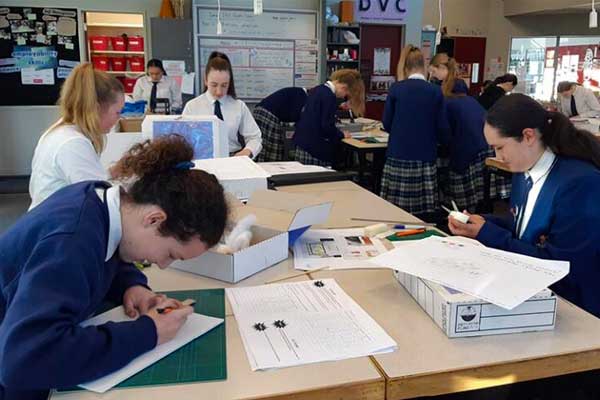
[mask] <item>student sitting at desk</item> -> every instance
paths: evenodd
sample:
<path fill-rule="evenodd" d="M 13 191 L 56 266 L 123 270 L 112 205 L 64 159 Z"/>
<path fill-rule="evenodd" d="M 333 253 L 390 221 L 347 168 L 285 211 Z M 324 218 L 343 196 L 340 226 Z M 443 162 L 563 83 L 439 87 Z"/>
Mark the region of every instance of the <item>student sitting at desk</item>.
<path fill-rule="evenodd" d="M 49 389 L 70 387 L 96 379 L 121 368 L 140 355 L 173 338 L 193 310 L 177 301 L 152 292 L 148 287 L 146 276 L 131 263 L 138 260 L 149 260 L 164 269 L 174 261 L 197 257 L 218 242 L 224 230 L 228 211 L 222 187 L 214 176 L 200 170 L 191 169 L 193 150 L 182 137 L 174 135 L 134 146 L 119 163 L 117 179 L 136 178 L 129 190 L 100 181 L 87 181 L 68 186 L 55 193 L 18 221 L 0 239 L 0 398 L 4 400 L 46 399 Z M 105 299 L 122 305 L 126 314 L 136 320 L 82 328 L 79 324 L 95 313 Z M 157 307 L 177 308 L 168 314 L 157 313 Z"/>
<path fill-rule="evenodd" d="M 550 288 L 558 294 L 600 318 L 600 229 L 600 209 L 597 204 L 600 197 L 600 142 L 591 133 L 575 128 L 565 116 L 558 112 L 548 112 L 536 101 L 522 94 L 514 94 L 501 99 L 488 113 L 484 132 L 488 143 L 496 150 L 496 154 L 513 172 L 513 190 L 511 198 L 512 216 L 506 217 L 471 215 L 468 224 L 463 224 L 449 217 L 449 228 L 453 234 L 477 239 L 486 246 L 540 258 L 570 261 L 570 273 Z"/>
<path fill-rule="evenodd" d="M 60 119 L 55 123 L 41 136 L 34 152 L 29 190 L 32 201 L 30 211 L 54 192 L 67 185 L 86 180 L 107 180 L 108 174 L 99 161 L 105 142 L 105 136 L 118 121 L 124 104 L 124 90 L 122 85 L 116 78 L 96 69 L 89 63 L 82 63 L 73 69 L 62 86 L 59 102 L 60 108 Z"/>
<path fill-rule="evenodd" d="M 428 83 L 425 79 L 424 59 L 420 49 L 408 44 L 402 51 L 397 69 L 398 81 L 391 86 L 385 105 L 383 120 L 384 130 L 389 133 L 389 142 L 387 150 L 387 158 L 384 166 L 381 184 L 381 197 L 413 214 L 427 218 L 439 209 L 436 159 L 438 143 L 447 144 L 449 135 L 443 94 L 438 86 Z"/>
<path fill-rule="evenodd" d="M 147 74 L 137 79 L 133 91 L 133 98 L 135 101 L 142 100 L 146 101 L 151 112 L 156 110 L 157 99 L 168 99 L 169 103 L 170 109 L 174 111 L 180 111 L 182 104 L 182 96 L 180 88 L 176 81 L 167 75 L 161 60 L 157 59 L 152 59 L 148 61 L 146 70 Z"/>
<path fill-rule="evenodd" d="M 560 103 L 560 111 L 568 117 L 591 117 L 600 116 L 600 103 L 593 92 L 589 89 L 585 88 L 574 82 L 563 81 L 558 84 L 557 91 L 559 93 Z"/>
<path fill-rule="evenodd" d="M 253 116 L 262 133 L 262 139 L 263 149 L 257 159 L 257 161 L 265 162 L 280 161 L 284 160 L 284 131 L 281 123 L 296 123 L 299 119 L 307 98 L 307 90 L 300 87 L 288 87 L 276 91 L 262 100 L 253 110 Z"/>
<path fill-rule="evenodd" d="M 259 154 L 262 148 L 261 132 L 246 104 L 242 101 L 236 98 L 235 88 L 232 69 L 228 56 L 222 53 L 213 52 L 209 57 L 205 70 L 204 83 L 206 92 L 187 103 L 183 111 L 183 115 L 214 115 L 223 121 L 222 128 L 226 131 L 229 143 L 229 154 L 237 156 L 246 156 L 254 158 Z"/>
<path fill-rule="evenodd" d="M 295 128 L 294 141 L 296 146 L 295 159 L 305 165 L 312 165 L 331 166 L 335 163 L 337 149 L 342 138 L 350 137 L 350 133 L 344 133 L 335 126 L 335 116 L 337 108 L 336 98 L 342 98 L 349 97 L 355 116 L 364 114 L 365 93 L 364 84 L 358 71 L 350 69 L 342 69 L 334 72 L 326 83 L 313 88 L 308 96 L 305 107 Z"/>

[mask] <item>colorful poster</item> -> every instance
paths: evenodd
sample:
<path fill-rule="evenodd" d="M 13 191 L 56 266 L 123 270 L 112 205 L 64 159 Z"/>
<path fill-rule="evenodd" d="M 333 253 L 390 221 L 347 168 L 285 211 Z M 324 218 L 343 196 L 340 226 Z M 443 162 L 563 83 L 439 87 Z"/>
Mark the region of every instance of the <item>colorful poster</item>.
<path fill-rule="evenodd" d="M 40 47 L 22 46 L 15 46 L 11 56 L 16 59 L 16 66 L 22 69 L 31 68 L 36 70 L 56 68 L 57 66 L 57 53 L 53 46 Z"/>
<path fill-rule="evenodd" d="M 180 121 L 168 120 L 166 121 L 153 121 L 153 137 L 155 138 L 172 134 L 178 134 L 184 137 L 194 149 L 194 160 L 214 158 L 214 144 L 213 137 L 212 122 L 208 121 Z"/>

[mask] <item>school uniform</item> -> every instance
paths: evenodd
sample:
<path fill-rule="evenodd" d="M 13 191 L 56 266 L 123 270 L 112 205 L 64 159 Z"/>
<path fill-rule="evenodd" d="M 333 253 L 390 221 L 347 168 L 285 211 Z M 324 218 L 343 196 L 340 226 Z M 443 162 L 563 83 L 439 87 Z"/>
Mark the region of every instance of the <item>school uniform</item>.
<path fill-rule="evenodd" d="M 560 112 L 569 117 L 574 117 L 578 116 L 583 117 L 594 117 L 600 115 L 600 103 L 594 94 L 591 90 L 577 85 L 573 94 L 573 95 L 566 99 L 562 96 L 559 96 L 560 100 Z"/>
<path fill-rule="evenodd" d="M 34 153 L 29 188 L 29 193 L 32 200 L 29 210 L 35 207 L 52 194 L 64 186 L 87 180 L 106 180 L 109 176 L 100 161 L 100 155 L 96 152 L 92 143 L 75 125 L 68 124 L 59 126 L 43 134 L 39 140 Z"/>
<path fill-rule="evenodd" d="M 482 106 L 485 110 L 489 110 L 499 99 L 506 95 L 506 91 L 502 88 L 496 85 L 491 85 L 485 89 L 483 93 L 477 98 L 478 101 Z"/>
<path fill-rule="evenodd" d="M 227 95 L 217 100 L 207 91 L 201 95 L 188 102 L 183 111 L 182 115 L 215 115 L 224 121 L 220 129 L 224 129 L 228 139 L 229 151 L 230 155 L 236 153 L 243 149 L 250 149 L 253 159 L 260 153 L 262 146 L 261 132 L 246 104 L 242 101 Z"/>
<path fill-rule="evenodd" d="M 182 106 L 182 96 L 180 87 L 174 79 L 168 76 L 164 75 L 156 84 L 156 93 L 154 97 L 154 101 L 158 98 L 164 98 L 169 99 L 171 109 L 180 109 Z M 145 100 L 149 106 L 152 102 L 152 92 L 155 85 L 151 78 L 148 75 L 138 78 L 134 86 L 133 93 L 133 97 L 134 101 Z"/>
<path fill-rule="evenodd" d="M 105 299 L 122 304 L 123 295 L 128 288 L 138 285 L 147 286 L 146 277 L 134 265 L 121 261 L 117 250 L 122 236 L 119 186 L 111 187 L 107 182 L 87 181 L 64 187 L 24 216 L 0 238 L 0 379 L 0 393 L 4 392 L 4 399 L 41 398 L 50 388 L 67 388 L 101 377 L 122 367 L 138 356 L 154 348 L 157 342 L 157 333 L 153 319 L 144 315 L 134 321 L 121 323 L 108 323 L 95 327 L 81 328 L 79 324 L 91 316 Z"/>
<path fill-rule="evenodd" d="M 314 88 L 307 97 L 304 109 L 295 127 L 295 131 L 293 140 L 296 147 L 295 159 L 303 164 L 312 165 L 330 166 L 334 164 L 338 147 L 344 135 L 335 125 L 335 114 L 337 109 L 337 105 L 334 84 L 330 81 L 327 82 Z"/>
<path fill-rule="evenodd" d="M 513 175 L 513 190 L 510 202 L 513 216 L 506 218 L 486 216 L 486 221 L 476 239 L 486 246 L 544 259 L 566 260 L 570 262 L 570 273 L 551 287 L 556 293 L 600 318 L 600 231 L 598 227 L 600 223 L 600 209 L 597 204 L 600 194 L 600 171 L 590 163 L 567 157 L 557 156 L 547 149 L 540 159 L 530 171 Z"/>
<path fill-rule="evenodd" d="M 414 73 L 408 79 L 394 83 L 390 89 L 385 105 L 383 120 L 384 129 L 390 134 L 388 143 L 387 156 L 383 171 L 381 185 L 381 197 L 414 214 L 435 213 L 439 209 L 436 157 L 437 159 L 437 143 L 446 144 L 449 139 L 449 135 L 444 98 L 439 87 L 425 81 L 424 75 Z"/>
<path fill-rule="evenodd" d="M 278 90 L 261 101 L 253 110 L 253 116 L 262 133 L 263 145 L 263 149 L 257 159 L 257 161 L 280 161 L 284 159 L 284 131 L 282 123 L 296 123 L 299 119 L 307 98 L 307 93 L 304 88 L 294 87 L 289 87 Z"/>
<path fill-rule="evenodd" d="M 438 161 L 438 174 L 441 191 L 443 196 L 441 202 L 448 205 L 453 199 L 461 210 L 466 209 L 474 213 L 477 205 L 484 197 L 484 176 L 485 160 L 490 154 L 490 148 L 485 139 L 483 131 L 486 111 L 475 99 L 467 95 L 468 89 L 463 80 L 457 80 L 452 92 L 458 96 L 446 98 L 447 114 L 450 131 L 450 141 L 448 147 L 448 153 L 447 165 L 442 166 Z"/>

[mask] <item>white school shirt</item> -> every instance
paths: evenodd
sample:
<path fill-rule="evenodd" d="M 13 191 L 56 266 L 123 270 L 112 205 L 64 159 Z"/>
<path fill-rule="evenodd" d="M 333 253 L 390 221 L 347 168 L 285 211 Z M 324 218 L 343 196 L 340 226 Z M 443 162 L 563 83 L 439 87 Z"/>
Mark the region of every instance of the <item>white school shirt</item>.
<path fill-rule="evenodd" d="M 171 109 L 178 109 L 182 107 L 182 96 L 180 88 L 176 81 L 170 77 L 163 75 L 157 86 L 157 98 L 169 98 Z M 136 80 L 133 92 L 133 97 L 134 101 L 145 100 L 149 103 L 153 84 L 151 78 L 148 76 L 143 76 Z"/>
<path fill-rule="evenodd" d="M 409 75 L 407 79 L 418 79 L 426 81 L 426 79 L 424 75 L 420 73 L 414 73 L 410 75 Z"/>
<path fill-rule="evenodd" d="M 36 147 L 32 162 L 32 169 L 29 187 L 29 191 L 32 201 L 29 211 L 59 189 L 71 184 L 87 180 L 107 180 L 108 174 L 101 164 L 100 157 L 96 152 L 91 141 L 82 134 L 75 125 L 63 125 L 43 134 Z"/>
<path fill-rule="evenodd" d="M 244 137 L 246 146 L 244 146 L 252 152 L 252 158 L 254 158 L 260 153 L 262 146 L 261 132 L 250 111 L 244 102 L 227 95 L 219 99 L 221 110 L 224 120 L 223 126 L 228 138 L 229 148 L 229 153 L 235 153 L 242 149 L 237 136 L 238 131 Z M 182 114 L 198 116 L 205 115 L 214 115 L 214 102 L 216 100 L 208 91 L 188 102 L 185 107 Z"/>
<path fill-rule="evenodd" d="M 114 254 L 120 243 L 122 236 L 122 230 L 120 206 L 120 185 L 114 185 L 107 189 L 106 190 L 106 201 L 109 217 L 109 230 L 105 262 L 109 260 Z M 104 189 L 98 188 L 96 192 L 101 201 L 104 202 Z"/>
<path fill-rule="evenodd" d="M 577 85 L 573 95 L 575 99 L 576 108 L 580 117 L 592 117 L 600 115 L 600 103 L 594 94 L 592 90 Z M 572 118 L 571 107 L 571 97 L 565 99 L 563 96 L 559 96 L 560 100 L 560 111 L 565 115 Z"/>
<path fill-rule="evenodd" d="M 527 178 L 531 177 L 532 181 L 532 185 L 527 198 L 527 203 L 524 212 L 520 230 L 517 237 L 521 238 L 526 229 L 528 223 L 534 210 L 535 204 L 543 186 L 554 164 L 556 157 L 554 153 L 547 148 L 540 158 L 532 168 L 524 173 L 525 177 Z"/>

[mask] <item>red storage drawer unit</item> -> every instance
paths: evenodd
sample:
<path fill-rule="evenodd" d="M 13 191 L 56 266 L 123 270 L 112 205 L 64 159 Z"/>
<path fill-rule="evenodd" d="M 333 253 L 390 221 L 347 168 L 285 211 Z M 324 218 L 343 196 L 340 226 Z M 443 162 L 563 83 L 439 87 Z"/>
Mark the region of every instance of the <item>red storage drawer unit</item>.
<path fill-rule="evenodd" d="M 128 93 L 133 93 L 134 87 L 137 80 L 138 79 L 130 78 L 124 78 L 121 80 L 124 86 L 124 92 L 130 94 Z"/>
<path fill-rule="evenodd" d="M 140 52 L 144 51 L 144 38 L 140 36 L 133 36 L 128 38 L 128 50 L 131 51 L 136 51 Z"/>
<path fill-rule="evenodd" d="M 144 57 L 130 57 L 129 60 L 130 66 L 130 70 L 134 72 L 145 72 Z"/>
<path fill-rule="evenodd" d="M 118 36 L 116 37 L 112 37 L 110 38 L 112 46 L 113 51 L 126 51 L 127 49 L 127 41 L 124 37 Z"/>
<path fill-rule="evenodd" d="M 90 46 L 91 50 L 96 51 L 104 51 L 108 50 L 109 37 L 107 36 L 91 36 L 90 39 Z"/>
<path fill-rule="evenodd" d="M 93 67 L 96 69 L 104 71 L 108 71 L 109 69 L 109 57 L 103 56 L 97 56 L 95 55 L 91 57 Z"/>
<path fill-rule="evenodd" d="M 126 69 L 126 59 L 123 57 L 111 57 L 110 59 L 112 71 L 125 71 Z"/>

